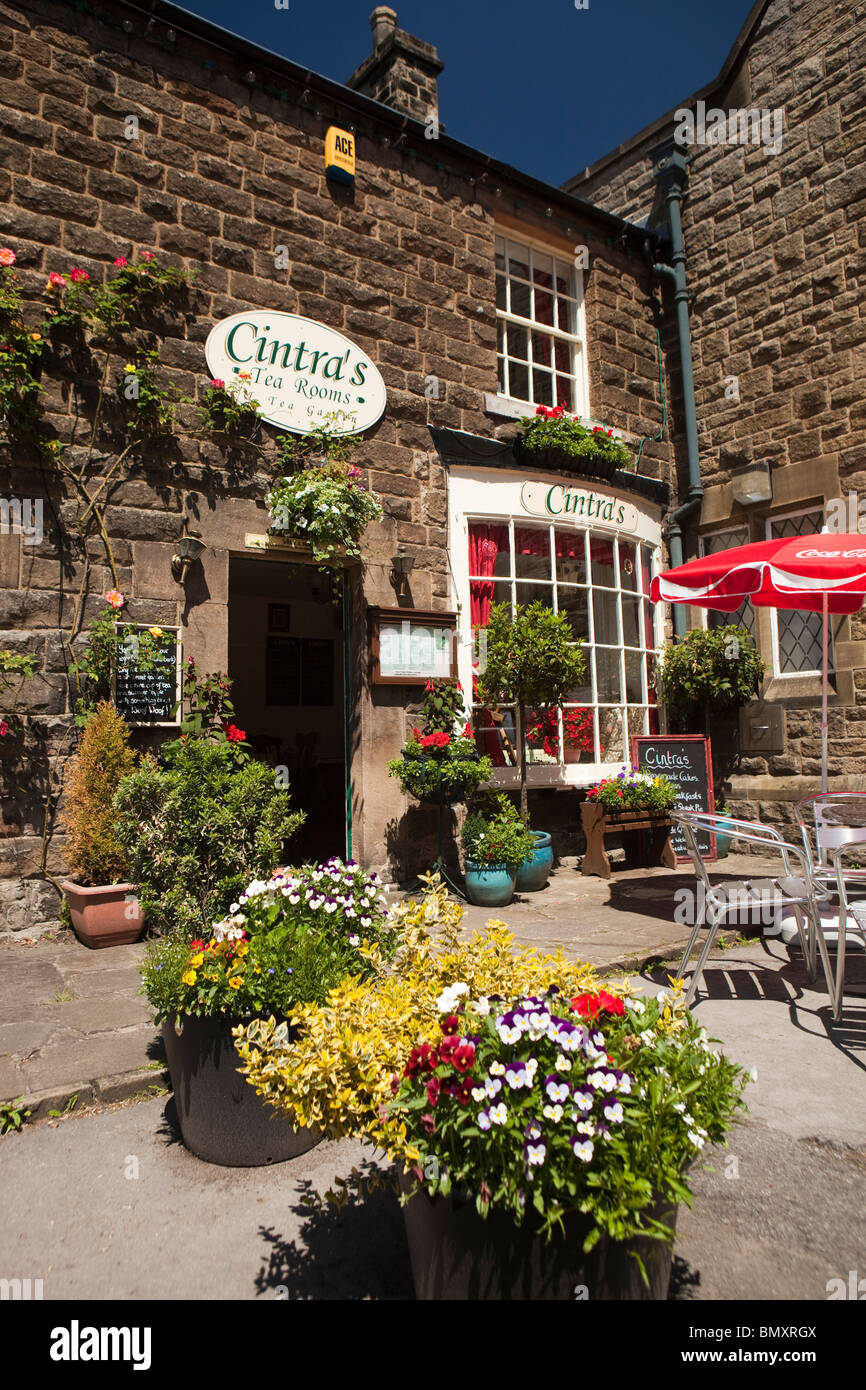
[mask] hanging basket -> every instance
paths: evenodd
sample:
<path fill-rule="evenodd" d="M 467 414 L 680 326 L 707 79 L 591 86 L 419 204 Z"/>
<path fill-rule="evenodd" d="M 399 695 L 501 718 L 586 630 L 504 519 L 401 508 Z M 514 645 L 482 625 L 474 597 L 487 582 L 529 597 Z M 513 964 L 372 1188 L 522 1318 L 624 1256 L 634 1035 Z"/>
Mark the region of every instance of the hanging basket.
<path fill-rule="evenodd" d="M 478 786 L 478 767 L 482 758 L 475 752 L 459 759 L 441 759 L 427 755 L 420 759 L 412 758 L 421 762 L 420 772 L 404 779 L 405 789 L 419 801 L 436 805 L 460 803 Z M 450 778 L 447 786 L 442 783 L 441 773 L 445 761 L 453 768 L 457 764 L 465 764 L 465 774 Z M 404 762 L 409 760 L 404 750 L 403 755 Z"/>

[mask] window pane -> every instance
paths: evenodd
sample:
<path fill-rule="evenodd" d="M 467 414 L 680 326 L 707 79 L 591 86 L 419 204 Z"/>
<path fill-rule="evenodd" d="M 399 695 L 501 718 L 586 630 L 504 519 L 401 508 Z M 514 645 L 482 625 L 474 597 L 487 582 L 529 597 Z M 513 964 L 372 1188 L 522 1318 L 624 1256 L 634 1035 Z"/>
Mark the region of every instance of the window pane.
<path fill-rule="evenodd" d="M 619 546 L 620 578 L 620 587 L 625 590 L 637 591 L 639 582 L 639 575 L 637 570 L 636 553 L 636 545 L 631 542 L 620 541 Z"/>
<path fill-rule="evenodd" d="M 504 311 L 506 307 L 506 281 L 504 276 L 496 275 L 496 307 Z"/>
<path fill-rule="evenodd" d="M 570 273 L 565 271 L 561 263 L 557 261 L 556 268 L 555 287 L 559 295 L 573 296 L 574 292 L 574 288 L 572 278 Z"/>
<path fill-rule="evenodd" d="M 468 539 L 469 547 L 469 572 L 471 577 L 501 577 L 510 575 L 510 543 L 508 526 L 501 523 L 482 522 L 470 522 Z"/>
<path fill-rule="evenodd" d="M 504 319 L 497 319 L 497 351 L 502 354 L 505 350 L 506 342 L 506 324 Z"/>
<path fill-rule="evenodd" d="M 573 301 L 557 297 L 557 325 L 560 330 L 571 334 L 575 334 L 576 315 L 575 311 L 576 307 Z"/>
<path fill-rule="evenodd" d="M 622 699 L 620 669 L 620 654 L 618 649 L 596 648 L 595 653 L 597 697 L 600 703 L 618 701 Z"/>
<path fill-rule="evenodd" d="M 472 720 L 476 746 L 481 754 L 490 757 L 495 767 L 515 766 L 517 762 L 516 745 L 516 723 L 513 709 L 502 707 L 492 710 L 481 707 L 474 707 Z"/>
<path fill-rule="evenodd" d="M 518 276 L 526 280 L 530 279 L 529 264 L 529 253 L 528 248 L 518 243 L 511 242 L 508 247 L 509 259 L 509 274 Z"/>
<path fill-rule="evenodd" d="M 510 323 L 507 331 L 508 351 L 510 356 L 524 360 L 528 360 L 528 351 L 529 331 L 524 327 Z"/>
<path fill-rule="evenodd" d="M 532 359 L 534 364 L 550 367 L 552 362 L 552 340 L 548 335 L 532 332 Z"/>
<path fill-rule="evenodd" d="M 556 562 L 556 574 L 559 581 L 565 583 L 586 583 L 585 543 L 583 533 L 556 528 L 554 535 Z"/>
<path fill-rule="evenodd" d="M 551 579 L 551 565 L 549 535 L 547 528 L 533 527 L 515 527 L 515 572 L 517 577 L 523 579 Z"/>
<path fill-rule="evenodd" d="M 623 762 L 627 760 L 624 753 L 622 714 L 618 708 L 610 709 L 601 708 L 598 712 L 600 743 L 600 761 L 605 762 Z"/>
<path fill-rule="evenodd" d="M 553 286 L 553 260 L 551 256 L 535 251 L 533 255 L 533 277 L 536 284 L 548 289 Z"/>
<path fill-rule="evenodd" d="M 495 238 L 495 254 L 496 270 L 505 270 L 505 242 L 503 237 L 497 235 Z"/>
<path fill-rule="evenodd" d="M 553 584 L 518 582 L 516 586 L 516 602 L 522 606 L 526 606 L 539 600 L 548 607 L 553 608 Z"/>
<path fill-rule="evenodd" d="M 654 623 L 654 612 L 652 603 L 645 599 L 641 601 L 643 605 L 644 629 L 644 644 L 647 649 L 651 651 L 655 649 Z"/>
<path fill-rule="evenodd" d="M 813 672 L 822 670 L 822 618 L 820 614 L 793 610 L 779 610 L 777 615 L 778 625 L 779 669 L 781 673 Z"/>
<path fill-rule="evenodd" d="M 544 763 L 550 764 L 561 762 L 559 734 L 559 713 L 557 707 L 538 709 L 527 709 L 526 714 L 525 737 L 527 756 L 527 761 L 535 764 Z"/>
<path fill-rule="evenodd" d="M 572 350 L 570 345 L 558 339 L 554 341 L 554 364 L 558 371 L 566 374 L 570 374 L 572 369 Z"/>
<path fill-rule="evenodd" d="M 589 638 L 588 593 L 586 589 L 573 587 L 558 586 L 558 601 L 559 611 L 567 614 L 575 640 L 585 640 Z"/>
<path fill-rule="evenodd" d="M 526 365 L 509 359 L 509 385 L 510 395 L 518 400 L 529 401 L 529 372 Z"/>
<path fill-rule="evenodd" d="M 625 652 L 626 699 L 631 704 L 640 703 L 644 698 L 642 676 L 644 657 L 638 652 Z"/>
<path fill-rule="evenodd" d="M 533 369 L 533 399 L 536 404 L 542 404 L 550 406 L 553 404 L 553 379 L 551 373 Z"/>
<path fill-rule="evenodd" d="M 593 583 L 612 588 L 616 586 L 616 576 L 614 562 L 614 550 L 612 540 L 595 537 L 590 537 L 590 546 L 591 576 Z"/>
<path fill-rule="evenodd" d="M 536 288 L 534 301 L 535 307 L 534 320 L 539 323 L 554 326 L 554 300 L 552 295 Z"/>
<path fill-rule="evenodd" d="M 512 313 L 521 317 L 529 319 L 531 315 L 531 294 L 530 287 L 518 282 L 510 281 L 510 305 Z"/>
<path fill-rule="evenodd" d="M 505 360 L 501 357 L 497 357 L 497 371 L 498 393 L 505 395 L 510 394 L 506 378 Z"/>
<path fill-rule="evenodd" d="M 595 761 L 594 711 L 586 706 L 565 706 L 562 710 L 562 724 L 564 755 L 564 761 L 571 764 L 580 761 Z"/>
<path fill-rule="evenodd" d="M 562 404 L 568 411 L 573 411 L 575 407 L 574 382 L 572 378 L 560 376 L 556 376 L 556 389 L 557 405 Z"/>
<path fill-rule="evenodd" d="M 631 708 L 627 711 L 628 733 L 628 747 L 632 746 L 630 741 L 633 736 L 645 734 L 651 732 L 657 732 L 657 730 L 650 730 L 648 726 L 648 710 L 644 708 Z"/>
<path fill-rule="evenodd" d="M 594 642 L 609 645 L 619 644 L 620 639 L 617 620 L 618 602 L 616 593 L 600 590 L 593 590 Z"/>
<path fill-rule="evenodd" d="M 641 643 L 641 628 L 640 624 L 642 600 L 626 595 L 622 595 L 622 621 L 623 643 L 625 647 L 639 647 Z"/>
<path fill-rule="evenodd" d="M 592 668 L 593 664 L 591 651 L 584 650 L 586 662 L 586 668 L 585 683 L 567 692 L 564 698 L 565 704 L 583 706 L 593 704 L 592 682 Z"/>

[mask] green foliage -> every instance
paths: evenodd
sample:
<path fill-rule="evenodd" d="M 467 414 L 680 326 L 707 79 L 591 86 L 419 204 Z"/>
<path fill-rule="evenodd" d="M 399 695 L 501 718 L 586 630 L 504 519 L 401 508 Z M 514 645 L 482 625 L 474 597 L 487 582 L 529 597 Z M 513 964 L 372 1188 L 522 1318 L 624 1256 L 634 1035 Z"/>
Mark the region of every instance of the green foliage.
<path fill-rule="evenodd" d="M 33 678 L 39 667 L 38 658 L 28 654 L 16 654 L 10 649 L 0 649 L 0 697 L 15 686 L 19 687 L 26 680 Z M 0 708 L 0 738 L 13 738 L 23 731 L 23 721 L 16 713 Z"/>
<path fill-rule="evenodd" d="M 632 468 L 632 460 L 624 444 L 613 437 L 612 431 L 597 426 L 588 429 L 565 413 L 563 406 L 550 409 L 541 406 L 536 416 L 522 418 L 521 448 L 532 453 L 539 453 L 551 448 L 577 460 L 603 459 L 622 469 Z"/>
<path fill-rule="evenodd" d="M 400 758 L 388 762 L 388 774 L 398 779 L 403 791 L 420 799 L 453 803 L 466 800 L 491 776 L 492 760 L 478 755 L 469 721 L 459 733 L 459 724 L 465 717 L 462 688 L 459 682 L 438 679 L 427 682 L 422 710 L 422 727 L 415 726 Z"/>
<path fill-rule="evenodd" d="M 123 782 L 117 792 L 118 836 L 127 852 L 134 883 L 138 884 L 141 905 L 150 925 L 163 931 L 180 931 L 188 939 L 208 931 L 211 923 L 223 915 L 253 877 L 269 876 L 281 860 L 283 843 L 303 824 L 304 814 L 292 811 L 288 790 L 277 788 L 273 769 L 251 759 L 239 767 L 230 746 L 193 739 L 175 751 L 170 765 L 162 770 L 151 756 L 145 759 L 137 772 Z"/>
<path fill-rule="evenodd" d="M 387 913 L 385 895 L 379 892 L 374 878 L 356 864 L 334 860 L 317 868 L 280 871 L 267 882 L 255 880 L 232 906 L 231 916 L 215 923 L 210 938 L 187 941 L 176 933 L 150 944 L 142 969 L 145 990 L 155 1010 L 157 1023 L 172 1013 L 203 1015 L 226 1013 L 244 1017 L 273 1014 L 287 1016 L 297 1003 L 324 1003 L 330 990 L 344 978 L 367 979 L 373 968 L 361 949 L 375 943 L 390 957 L 399 939 Z"/>
<path fill-rule="evenodd" d="M 174 425 L 174 408 L 177 403 L 192 404 L 191 398 L 180 393 L 172 385 L 160 386 L 155 372 L 159 364 L 159 350 L 137 347 L 134 354 L 135 361 L 129 361 L 118 375 L 116 385 L 117 395 L 130 412 L 130 426 L 137 436 L 151 438 L 172 433 Z"/>
<path fill-rule="evenodd" d="M 193 657 L 189 657 L 184 672 L 182 698 L 173 707 L 175 715 L 185 700 L 189 708 L 188 714 L 181 721 L 179 738 L 163 744 L 162 753 L 170 762 L 189 741 L 197 740 L 220 745 L 230 751 L 237 766 L 248 760 L 250 746 L 245 740 L 245 731 L 239 729 L 234 722 L 235 712 L 231 696 L 232 682 L 228 676 L 218 673 L 199 674 Z"/>
<path fill-rule="evenodd" d="M 222 379 L 214 378 L 203 391 L 201 401 L 202 418 L 208 428 L 228 433 L 251 434 L 257 430 L 260 422 L 257 404 L 248 386 L 242 381 L 232 382 L 228 387 Z"/>
<path fill-rule="evenodd" d="M 589 1251 L 603 1234 L 618 1242 L 642 1234 L 670 1242 L 674 1233 L 652 1208 L 658 1199 L 672 1206 L 691 1199 L 686 1174 L 705 1144 L 721 1141 L 741 1106 L 746 1074 L 717 1052 L 680 997 L 639 1000 L 603 990 L 570 998 L 555 986 L 540 994 L 506 996 L 506 1002 L 457 993 L 457 985 L 438 1001 L 445 1015 L 439 1039 L 430 1044 L 419 1029 L 391 1110 L 418 1154 L 415 1171 L 430 1196 L 451 1191 L 473 1202 L 483 1219 L 493 1210 L 507 1211 L 515 1222 L 551 1234 L 568 1211 L 581 1211 L 593 1218 L 584 1249 Z"/>
<path fill-rule="evenodd" d="M 317 561 L 325 561 L 342 549 L 349 556 L 360 556 L 360 539 L 368 523 L 381 519 L 383 512 L 380 500 L 361 483 L 361 471 L 342 462 L 332 461 L 324 464 L 307 466 L 302 472 L 279 478 L 266 497 L 272 530 L 301 538 L 308 542 Z"/>
<path fill-rule="evenodd" d="M 116 832 L 117 817 L 113 805 L 113 798 L 122 780 L 134 772 L 136 755 L 129 745 L 129 728 L 110 703 L 101 700 L 85 726 L 78 753 L 67 773 L 64 821 L 67 827 L 66 856 L 73 878 L 84 886 L 102 886 L 126 881 L 128 868 L 123 847 Z"/>
<path fill-rule="evenodd" d="M 668 779 L 662 775 L 654 776 L 644 769 L 637 772 L 633 769 L 602 780 L 589 789 L 586 794 L 588 800 L 612 810 L 624 810 L 643 809 L 654 811 L 667 810 L 675 804 L 679 789 Z"/>
<path fill-rule="evenodd" d="M 479 679 L 477 700 L 488 705 L 514 701 L 518 709 L 520 735 L 519 742 L 521 774 L 521 814 L 528 817 L 528 797 L 526 787 L 526 749 L 522 732 L 526 725 L 526 709 L 558 704 L 569 691 L 582 682 L 586 669 L 584 655 L 579 643 L 575 643 L 567 613 L 556 614 L 542 602 L 537 601 L 527 606 L 517 605 L 514 616 L 508 602 L 491 605 L 486 637 L 486 665 Z"/>
<path fill-rule="evenodd" d="M 687 633 L 679 643 L 666 645 L 661 655 L 660 682 L 662 697 L 673 717 L 686 732 L 696 725 L 702 731 L 710 710 L 715 713 L 733 711 L 746 704 L 758 690 L 765 674 L 765 667 L 745 628 L 730 624 L 710 629 L 697 628 Z"/>
<path fill-rule="evenodd" d="M 501 793 L 489 797 L 491 812 L 487 816 L 479 810 L 472 811 L 466 818 L 461 829 L 461 842 L 466 860 L 476 865 L 518 867 L 533 857 L 536 849 L 536 840 L 507 794 Z"/>
<path fill-rule="evenodd" d="M 443 678 L 435 678 L 427 682 L 421 713 L 422 718 L 421 729 L 422 735 L 428 735 L 438 732 L 445 732 L 451 735 L 455 733 L 456 726 L 466 719 L 466 715 L 461 682 Z M 468 725 L 463 731 L 469 737 L 471 732 Z"/>
<path fill-rule="evenodd" d="M 0 1103 L 0 1135 L 13 1131 L 20 1131 L 24 1123 L 31 1113 L 30 1109 L 23 1108 L 23 1096 L 16 1099 Z"/>
<path fill-rule="evenodd" d="M 349 459 L 357 446 L 357 439 L 351 435 L 341 435 L 334 432 L 337 416 L 333 412 L 327 417 L 331 423 L 316 428 L 305 435 L 279 435 L 276 440 L 281 469 L 288 474 L 307 467 L 315 462 L 319 464 L 344 462 Z"/>

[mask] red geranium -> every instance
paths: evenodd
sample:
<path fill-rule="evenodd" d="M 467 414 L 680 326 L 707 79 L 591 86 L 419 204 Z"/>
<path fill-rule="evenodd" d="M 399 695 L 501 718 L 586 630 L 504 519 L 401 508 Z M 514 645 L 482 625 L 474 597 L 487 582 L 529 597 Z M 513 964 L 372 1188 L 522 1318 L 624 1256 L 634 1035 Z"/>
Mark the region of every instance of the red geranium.
<path fill-rule="evenodd" d="M 582 1018 L 595 1019 L 601 1011 L 620 1016 L 624 1015 L 625 1007 L 622 999 L 612 995 L 601 989 L 595 994 L 586 993 L 571 999 L 571 1006 Z"/>
<path fill-rule="evenodd" d="M 443 731 L 438 731 L 428 735 L 419 738 L 422 748 L 446 748 L 450 743 L 451 739 L 449 734 Z"/>

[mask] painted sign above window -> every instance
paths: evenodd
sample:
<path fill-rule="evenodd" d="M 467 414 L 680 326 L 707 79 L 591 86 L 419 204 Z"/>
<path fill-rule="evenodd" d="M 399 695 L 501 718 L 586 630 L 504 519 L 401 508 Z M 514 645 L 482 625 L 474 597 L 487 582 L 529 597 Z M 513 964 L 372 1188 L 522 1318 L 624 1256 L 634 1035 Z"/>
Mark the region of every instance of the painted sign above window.
<path fill-rule="evenodd" d="M 228 388 L 234 380 L 245 386 L 253 397 L 262 419 L 300 435 L 322 426 L 329 426 L 336 435 L 356 434 L 368 429 L 381 417 L 386 405 L 386 388 L 380 373 L 366 354 L 342 334 L 312 320 L 288 313 L 253 311 L 238 313 L 216 323 L 205 343 L 206 361 L 212 377 L 223 380 Z"/>
<path fill-rule="evenodd" d="M 593 490 L 573 488 L 563 484 L 528 481 L 522 484 L 520 496 L 523 509 L 531 514 L 588 526 L 594 529 L 609 529 L 617 531 L 634 532 L 638 525 L 638 514 L 635 507 L 609 494 Z"/>

